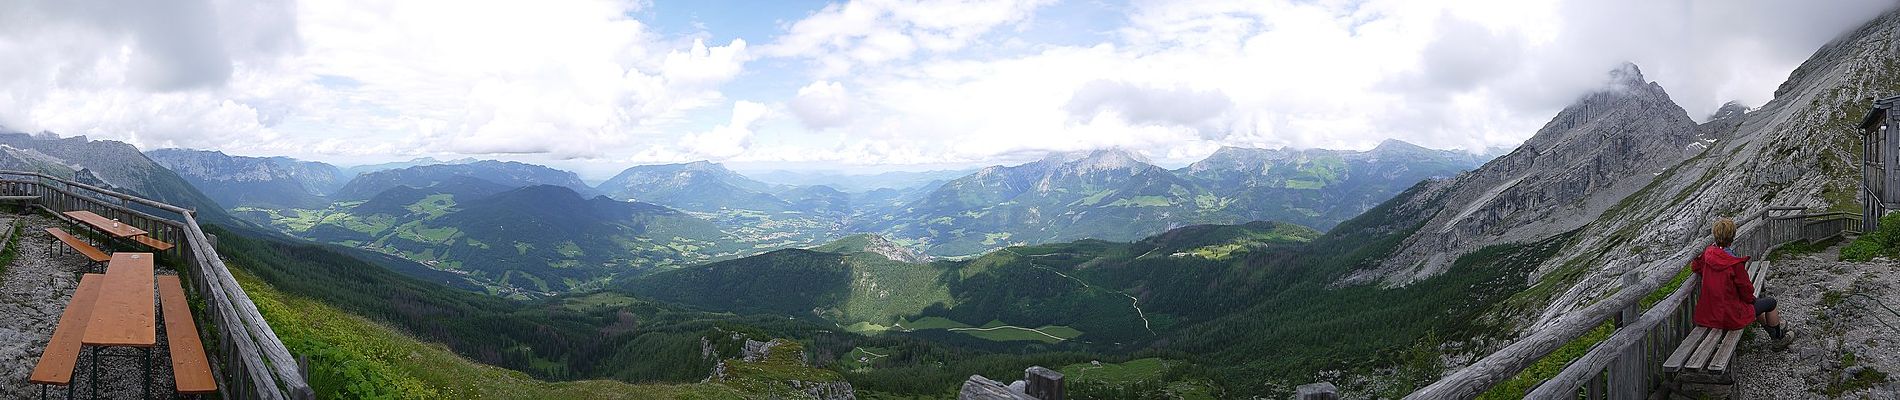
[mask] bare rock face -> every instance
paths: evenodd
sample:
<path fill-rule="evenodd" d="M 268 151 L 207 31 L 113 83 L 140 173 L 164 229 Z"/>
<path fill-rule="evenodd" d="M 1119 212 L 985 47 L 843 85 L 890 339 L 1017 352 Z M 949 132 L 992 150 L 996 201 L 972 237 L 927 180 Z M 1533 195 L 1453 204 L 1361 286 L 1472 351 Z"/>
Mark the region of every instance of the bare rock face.
<path fill-rule="evenodd" d="M 747 362 L 759 362 L 765 359 L 770 355 L 772 348 L 779 344 L 776 340 L 767 342 L 763 342 L 747 339 L 743 346 L 743 359 Z"/>
<path fill-rule="evenodd" d="M 797 380 L 792 380 L 787 382 L 792 388 L 810 396 L 815 399 L 826 400 L 850 400 L 856 398 L 854 388 L 847 382 L 839 381 L 817 382 L 809 382 Z"/>
<path fill-rule="evenodd" d="M 1890 11 L 1825 45 L 1792 72 L 1768 103 L 1738 115 L 1726 115 L 1701 124 L 1708 149 L 1658 178 L 1654 188 L 1627 199 L 1628 206 L 1593 223 L 1577 237 L 1581 240 L 1539 268 L 1546 272 L 1559 263 L 1580 260 L 1594 268 L 1551 302 L 1537 320 L 1546 321 L 1619 287 L 1624 275 L 1674 273 L 1636 269 L 1641 264 L 1673 256 L 1682 249 L 1700 247 L 1712 220 L 1718 217 L 1747 218 L 1773 206 L 1806 206 L 1812 211 L 1857 211 L 1861 169 L 1858 124 L 1874 99 L 1900 93 L 1900 68 L 1891 67 L 1893 60 L 1900 57 L 1900 10 Z M 1747 235 L 1753 224 L 1744 224 L 1741 235 Z"/>
<path fill-rule="evenodd" d="M 1456 178 L 1438 181 L 1404 200 L 1401 210 L 1424 224 L 1377 268 L 1362 270 L 1348 277 L 1345 283 L 1384 282 L 1389 285 L 1402 285 L 1442 273 L 1460 256 L 1493 244 L 1534 242 L 1574 230 L 1597 219 L 1621 200 L 1649 184 L 1658 174 L 1698 153 L 1695 122 L 1657 84 L 1645 81 L 1638 67 L 1627 64 L 1610 72 L 1605 87 L 1586 95 L 1561 112 L 1518 149 Z"/>
<path fill-rule="evenodd" d="M 880 235 L 869 235 L 864 251 L 880 255 L 894 261 L 909 263 L 929 263 L 933 258 L 908 247 L 895 243 Z"/>

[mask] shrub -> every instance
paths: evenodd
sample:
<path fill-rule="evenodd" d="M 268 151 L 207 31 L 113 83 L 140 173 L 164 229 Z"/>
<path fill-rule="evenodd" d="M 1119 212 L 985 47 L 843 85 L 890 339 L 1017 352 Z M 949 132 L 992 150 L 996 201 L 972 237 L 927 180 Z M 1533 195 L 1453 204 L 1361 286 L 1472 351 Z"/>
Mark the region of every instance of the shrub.
<path fill-rule="evenodd" d="M 1900 257 L 1900 212 L 1881 217 L 1877 229 L 1873 232 L 1865 233 L 1854 241 L 1843 248 L 1840 257 L 1841 261 L 1867 261 L 1879 256 Z"/>

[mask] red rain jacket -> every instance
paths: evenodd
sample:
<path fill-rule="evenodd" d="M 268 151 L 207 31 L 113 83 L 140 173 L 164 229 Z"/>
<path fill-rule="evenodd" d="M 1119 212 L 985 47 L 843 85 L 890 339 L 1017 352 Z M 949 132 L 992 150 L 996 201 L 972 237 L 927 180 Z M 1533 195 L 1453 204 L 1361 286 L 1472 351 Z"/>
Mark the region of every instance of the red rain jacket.
<path fill-rule="evenodd" d="M 1750 281 L 1745 267 L 1750 257 L 1737 257 L 1720 247 L 1712 245 L 1705 249 L 1704 253 L 1692 261 L 1691 269 L 1702 278 L 1698 300 L 1695 306 L 1693 321 L 1697 325 L 1727 330 L 1741 329 L 1756 320 L 1754 288 Z"/>

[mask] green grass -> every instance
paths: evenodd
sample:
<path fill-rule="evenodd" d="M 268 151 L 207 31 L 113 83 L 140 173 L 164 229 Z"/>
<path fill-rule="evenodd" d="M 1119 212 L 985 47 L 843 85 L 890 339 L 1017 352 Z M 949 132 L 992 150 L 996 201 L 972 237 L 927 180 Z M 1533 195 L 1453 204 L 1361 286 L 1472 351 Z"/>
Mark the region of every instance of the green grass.
<path fill-rule="evenodd" d="M 1136 197 L 1120 199 L 1109 204 L 1110 207 L 1165 207 L 1173 205 L 1172 201 L 1166 197 L 1160 196 L 1134 196 Z"/>
<path fill-rule="evenodd" d="M 1880 218 L 1877 229 L 1873 232 L 1866 232 L 1841 249 L 1839 261 L 1869 261 L 1874 258 L 1879 257 L 1900 258 L 1900 213 L 1894 213 Z"/>
<path fill-rule="evenodd" d="M 1818 253 L 1838 243 L 1841 239 L 1837 237 L 1815 243 L 1811 243 L 1805 240 L 1788 243 L 1778 247 L 1766 257 L 1769 261 L 1779 261 L 1799 256 Z"/>
<path fill-rule="evenodd" d="M 1693 273 L 1686 264 L 1669 282 L 1643 298 L 1640 302 L 1642 310 L 1647 310 L 1681 287 Z"/>
<path fill-rule="evenodd" d="M 1120 363 L 1106 363 L 1099 365 L 1084 363 L 1073 364 L 1057 369 L 1064 374 L 1066 380 L 1092 380 L 1114 382 L 1125 382 L 1160 379 L 1167 368 L 1178 362 L 1166 360 L 1159 358 L 1143 358 Z"/>
<path fill-rule="evenodd" d="M 452 195 L 446 194 L 433 194 L 427 196 L 420 200 L 404 207 L 406 209 L 410 211 L 427 215 L 427 218 L 435 218 L 446 214 L 456 205 Z"/>
<path fill-rule="evenodd" d="M 1304 190 L 1315 190 L 1322 189 L 1327 185 L 1323 182 L 1291 179 L 1286 181 L 1285 186 L 1286 189 Z"/>
<path fill-rule="evenodd" d="M 639 385 L 605 380 L 550 382 L 536 380 L 523 373 L 469 361 L 441 346 L 423 342 L 368 319 L 353 315 L 312 299 L 283 293 L 237 268 L 232 269 L 238 281 L 293 354 L 310 356 L 310 382 L 320 398 L 457 399 L 488 398 L 658 399 L 677 398 L 708 399 L 740 399 L 748 395 L 730 386 L 718 384 Z"/>
<path fill-rule="evenodd" d="M 1071 388 L 1071 396 L 1077 398 L 1101 398 L 1116 397 L 1139 398 L 1168 398 L 1194 400 L 1219 398 L 1215 393 L 1215 389 L 1210 381 L 1181 376 L 1180 371 L 1189 365 L 1185 362 L 1152 357 L 1131 360 L 1120 363 L 1076 363 L 1058 368 Z"/>
<path fill-rule="evenodd" d="M 16 219 L 13 225 L 12 231 L 4 245 L 4 250 L 0 250 L 0 276 L 4 276 L 7 266 L 17 257 L 18 253 L 17 244 L 22 231 L 22 222 Z"/>
<path fill-rule="evenodd" d="M 1545 381 L 1555 376 L 1573 361 L 1585 355 L 1592 347 L 1608 338 L 1616 330 L 1612 322 L 1606 322 L 1596 328 L 1539 360 L 1515 376 L 1494 386 L 1477 398 L 1485 400 L 1519 399 Z"/>
<path fill-rule="evenodd" d="M 1830 398 L 1841 398 L 1845 395 L 1864 389 L 1877 387 L 1889 382 L 1889 375 L 1870 366 L 1862 366 L 1861 370 L 1851 376 L 1837 376 L 1831 379 L 1827 386 L 1821 392 Z M 1844 352 L 1840 364 L 1843 368 L 1857 364 L 1855 355 L 1851 352 Z"/>
<path fill-rule="evenodd" d="M 619 293 L 609 292 L 598 292 L 577 297 L 566 297 L 561 305 L 568 309 L 582 312 L 601 309 L 608 309 L 622 307 L 638 303 L 637 299 Z"/>

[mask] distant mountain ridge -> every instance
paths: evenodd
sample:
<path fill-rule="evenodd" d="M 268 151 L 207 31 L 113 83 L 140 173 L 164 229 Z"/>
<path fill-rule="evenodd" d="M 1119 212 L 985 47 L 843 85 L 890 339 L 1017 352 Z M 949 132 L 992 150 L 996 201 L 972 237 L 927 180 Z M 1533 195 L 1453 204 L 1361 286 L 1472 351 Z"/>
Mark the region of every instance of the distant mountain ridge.
<path fill-rule="evenodd" d="M 716 163 L 700 161 L 680 164 L 646 165 L 631 167 L 598 185 L 598 191 L 616 199 L 646 201 L 693 211 L 716 211 L 722 209 L 738 209 L 776 212 L 792 209 L 790 202 L 768 193 L 772 187 L 734 172 Z"/>
<path fill-rule="evenodd" d="M 315 208 L 328 203 L 327 196 L 344 185 L 341 171 L 335 166 L 319 162 L 302 161 L 284 157 L 256 157 L 232 156 L 215 151 L 180 149 L 157 149 L 145 153 L 157 163 L 179 174 L 226 208 L 249 207 L 282 208 Z"/>
<path fill-rule="evenodd" d="M 385 190 L 398 186 L 424 187 L 456 177 L 472 177 L 512 187 L 523 187 L 537 185 L 553 185 L 566 187 L 584 196 L 590 197 L 596 194 L 595 189 L 585 184 L 574 173 L 538 165 L 515 162 L 484 160 L 461 164 L 433 164 L 370 172 L 359 175 L 337 190 L 333 197 L 343 200 L 367 199 Z"/>
<path fill-rule="evenodd" d="M 457 176 L 425 187 L 397 186 L 364 201 L 339 203 L 323 210 L 256 211 L 285 213 L 268 218 L 290 234 L 322 242 L 341 244 L 395 255 L 442 270 L 456 271 L 497 294 L 538 296 L 573 290 L 619 274 L 636 274 L 710 260 L 741 245 L 711 223 L 663 206 L 648 203 L 619 201 L 600 196 L 585 198 L 567 187 L 552 185 L 511 187 L 476 178 Z"/>
<path fill-rule="evenodd" d="M 1280 150 L 1225 148 L 1190 166 L 1172 172 L 1154 165 L 1135 153 L 1120 149 L 1054 154 L 1037 161 L 1013 166 L 993 166 L 943 184 L 922 198 L 894 210 L 884 218 L 862 218 L 853 230 L 880 232 L 895 239 L 915 242 L 929 253 L 943 256 L 973 254 L 1010 244 L 1055 242 L 1080 239 L 1132 240 L 1180 226 L 1205 223 L 1232 224 L 1260 220 L 1286 221 L 1324 229 L 1366 210 L 1423 179 L 1452 177 L 1485 161 L 1482 157 L 1460 152 L 1428 149 L 1391 139 L 1370 151 Z"/>

